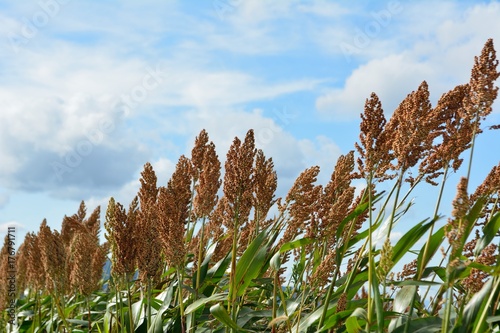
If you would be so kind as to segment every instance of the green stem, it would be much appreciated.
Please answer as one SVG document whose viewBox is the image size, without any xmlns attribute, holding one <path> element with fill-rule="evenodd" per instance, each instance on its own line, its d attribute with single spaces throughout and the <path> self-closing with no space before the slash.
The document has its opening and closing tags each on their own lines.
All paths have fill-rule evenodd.
<svg viewBox="0 0 500 333">
<path fill-rule="evenodd" d="M 423 267 L 417 267 L 417 273 L 416 280 L 420 280 L 422 276 L 426 263 L 425 261 L 429 250 L 430 243 L 433 233 L 435 223 L 433 223 L 430 228 L 428 235 L 427 241 L 425 244 L 422 258 L 423 258 Z M 438 217 L 439 209 L 442 198 L 449 169 L 449 165 L 446 164 L 443 175 L 443 180 L 441 184 L 433 215 L 434 222 Z M 416 297 L 417 291 L 416 288 L 412 297 L 411 304 L 408 315 L 408 319 L 405 324 L 405 328 L 404 333 L 409 333 L 410 320 L 413 314 L 414 307 L 413 307 Z M 423 300 L 425 300 L 430 289 L 430 285 L 426 291 L 424 295 Z M 435 276 L 433 276 L 432 281 L 434 280 Z"/>
<path fill-rule="evenodd" d="M 470 153 L 469 158 L 469 162 L 467 170 L 467 185 L 468 185 L 470 177 L 472 165 L 474 151 L 476 135 L 477 135 L 477 129 L 480 117 L 479 112 L 476 114 L 476 118 L 474 124 L 475 124 L 472 135 Z"/>
<path fill-rule="evenodd" d="M 203 217 L 202 222 L 200 233 L 199 245 L 198 250 L 198 254 L 197 267 L 196 278 L 195 299 L 195 300 L 198 299 L 199 291 L 201 280 L 201 269 L 203 252 L 204 234 L 204 229 L 206 218 L 207 217 Z"/>
<path fill-rule="evenodd" d="M 452 288 L 453 289 L 452 285 L 448 285 L 448 287 L 445 306 L 445 312 L 443 320 L 443 324 L 441 332 L 444 333 L 448 333 L 451 315 L 452 300 L 453 294 Z"/>
<path fill-rule="evenodd" d="M 147 298 L 146 303 L 147 301 L 147 317 L 148 321 L 147 322 L 148 329 L 149 331 L 151 320 L 151 308 L 152 288 L 152 284 L 151 277 L 147 277 L 147 287 L 146 285 Z"/>
<path fill-rule="evenodd" d="M 129 274 L 127 273 L 125 273 L 125 281 L 127 289 L 127 296 L 129 307 L 129 322 L 131 330 L 135 329 L 134 328 L 134 321 L 132 307 L 132 302 L 130 288 L 129 280 L 130 282 Z M 148 324 L 149 326 L 149 322 L 148 320 Z"/>
<path fill-rule="evenodd" d="M 373 224 L 372 203 L 372 189 L 371 189 L 373 173 L 371 172 L 367 181 L 368 199 L 369 221 L 368 244 L 369 245 L 368 252 L 369 261 L 368 284 L 367 314 L 366 332 L 370 332 L 370 328 L 373 314 L 372 301 L 372 271 L 374 268 L 372 264 L 373 262 L 373 256 L 372 249 L 373 251 L 372 228 Z"/>
<path fill-rule="evenodd" d="M 389 222 L 389 228 L 387 234 L 387 239 L 390 239 L 390 233 L 391 233 L 394 222 L 394 217 L 395 219 L 396 212 L 399 206 L 398 199 L 399 201 L 399 196 L 402 185 L 404 173 L 404 170 L 401 170 L 398 179 L 396 183 L 396 192 L 394 200 L 394 206 L 391 212 L 391 216 Z"/>
<path fill-rule="evenodd" d="M 279 282 L 279 275 L 277 270 L 275 273 L 274 271 L 274 278 L 273 295 L 272 314 L 272 320 L 274 320 L 277 316 L 277 289 L 280 283 Z M 275 329 L 275 324 L 273 324 L 272 326 L 272 330 L 274 333 Z"/>
<path fill-rule="evenodd" d="M 324 304 L 324 308 L 318 324 L 318 331 L 322 327 L 326 318 L 328 307 L 329 303 L 333 293 L 333 289 L 336 283 L 336 279 L 339 273 L 339 269 L 341 265 L 341 262 L 338 262 L 336 265 L 334 274 L 332 280 L 328 289 Z M 342 251 L 340 257 L 340 258 L 344 258 L 346 252 L 348 248 L 348 244 L 353 232 L 356 222 L 354 219 L 350 224 L 348 233 L 346 239 L 343 239 L 342 247 Z M 336 251 L 340 250 L 340 247 L 337 247 Z M 364 196 L 361 200 L 363 203 Z M 371 191 L 368 192 L 371 193 Z"/>
<path fill-rule="evenodd" d="M 183 276 L 182 272 L 180 268 L 177 268 L 178 284 L 179 306 L 180 310 L 181 322 L 181 327 L 182 333 L 186 332 L 185 331 L 185 321 L 184 306 L 183 297 L 182 292 L 183 294 L 182 288 L 183 282 Z"/>
<path fill-rule="evenodd" d="M 237 204 L 235 206 L 234 222 L 233 237 L 232 241 L 231 258 L 230 284 L 230 291 L 228 297 L 228 313 L 230 313 L 232 319 L 236 322 L 237 315 L 237 311 L 236 302 L 237 297 L 236 266 L 237 248 L 239 232 L 239 213 L 238 204 Z M 231 327 L 231 332 L 236 333 Z M 237 199 L 237 203 L 238 203 L 239 199 Z"/>
</svg>

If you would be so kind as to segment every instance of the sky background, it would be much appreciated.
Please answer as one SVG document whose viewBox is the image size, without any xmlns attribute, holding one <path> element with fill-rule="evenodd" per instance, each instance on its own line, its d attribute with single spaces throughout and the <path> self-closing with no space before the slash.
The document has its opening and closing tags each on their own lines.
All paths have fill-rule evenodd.
<svg viewBox="0 0 500 333">
<path fill-rule="evenodd" d="M 2 238 L 9 226 L 16 226 L 19 239 L 28 231 L 36 231 L 45 217 L 50 226 L 59 229 L 63 216 L 76 213 L 81 200 L 85 200 L 89 214 L 99 204 L 103 212 L 111 195 L 127 206 L 139 189 L 139 177 L 144 164 L 151 161 L 158 177 L 158 185 L 166 185 L 180 155 L 189 155 L 197 133 L 206 129 L 222 161 L 235 135 L 242 138 L 249 129 L 254 129 L 257 147 L 273 158 L 278 175 L 278 196 L 284 196 L 300 172 L 313 165 L 321 166 L 319 184 L 327 182 L 339 155 L 353 150 L 359 133 L 360 116 L 366 98 L 373 92 L 379 94 L 387 118 L 406 95 L 417 88 L 424 79 L 428 82 L 433 106 L 442 94 L 459 84 L 468 82 L 474 56 L 479 54 L 487 38 L 493 38 L 500 50 L 500 3 L 496 1 L 273 1 L 239 0 L 173 1 L 75 1 L 59 0 L 22 1 L 0 1 L 0 227 Z M 474 163 L 472 185 L 478 185 L 500 158 L 497 131 L 487 131 L 479 138 Z M 496 103 L 486 126 L 500 123 L 499 107 Z M 416 197 L 426 205 L 436 200 L 424 191 Z M 454 196 L 456 181 L 449 186 L 450 199 Z M 395 228 L 396 238 L 409 226 Z M 465 174 L 463 169 L 456 178 Z"/>
</svg>

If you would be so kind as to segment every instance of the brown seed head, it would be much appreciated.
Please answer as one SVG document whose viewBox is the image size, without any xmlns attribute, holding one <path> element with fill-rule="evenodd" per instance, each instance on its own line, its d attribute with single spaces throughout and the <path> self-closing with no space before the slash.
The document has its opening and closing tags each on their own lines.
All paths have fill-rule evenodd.
<svg viewBox="0 0 500 333">
<path fill-rule="evenodd" d="M 67 286 L 66 263 L 66 251 L 60 234 L 56 229 L 52 232 L 45 219 L 44 219 L 42 223 L 38 234 L 41 253 L 41 259 L 46 277 L 46 288 L 50 293 L 65 294 Z"/>
<path fill-rule="evenodd" d="M 140 209 L 137 218 L 137 225 L 140 236 L 137 237 L 137 247 L 136 264 L 140 272 L 140 277 L 143 282 L 149 279 L 158 280 L 162 268 L 161 257 L 161 244 L 158 232 L 157 196 L 158 192 L 157 183 L 157 178 L 151 165 L 146 163 L 140 179 L 141 185 L 138 195 L 139 199 Z"/>
<path fill-rule="evenodd" d="M 158 202 L 158 220 L 159 236 L 162 242 L 164 255 L 167 261 L 171 267 L 177 267 L 184 262 L 186 251 L 184 239 L 185 233 L 185 227 L 189 214 L 189 206 L 191 199 L 192 167 L 191 161 L 184 156 L 181 156 L 177 164 L 176 169 L 168 183 L 167 187 L 161 187 L 159 191 Z"/>
<path fill-rule="evenodd" d="M 256 151 L 255 149 L 254 134 L 253 130 L 249 130 L 243 143 L 237 138 L 235 138 L 227 154 L 225 165 L 225 171 L 223 189 L 224 196 L 227 198 L 226 206 L 229 219 L 224 220 L 225 226 L 230 229 L 239 228 L 247 222 L 252 207 L 253 195 L 253 180 L 252 178 L 254 159 Z"/>
<path fill-rule="evenodd" d="M 432 113 L 437 125 L 432 130 L 430 135 L 432 139 L 440 138 L 439 142 L 433 145 L 429 153 L 420 166 L 420 172 L 428 175 L 426 180 L 431 183 L 433 179 L 442 174 L 442 169 L 450 165 L 456 172 L 463 161 L 460 157 L 461 153 L 470 148 L 473 134 L 473 121 L 466 111 L 466 107 L 470 98 L 470 86 L 466 84 L 457 86 L 450 91 L 442 95 Z"/>
<path fill-rule="evenodd" d="M 253 174 L 254 182 L 254 197 L 255 217 L 254 219 L 259 221 L 259 223 L 265 219 L 270 208 L 275 202 L 275 193 L 277 186 L 277 176 L 272 159 L 273 158 L 266 159 L 266 158 L 262 150 L 258 150 L 255 161 L 254 176 Z"/>
<path fill-rule="evenodd" d="M 361 114 L 360 135 L 360 143 L 355 143 L 356 149 L 360 155 L 357 162 L 361 177 L 368 178 L 372 173 L 374 178 L 382 180 L 388 179 L 386 173 L 390 165 L 391 158 L 389 148 L 387 141 L 389 138 L 384 132 L 386 121 L 380 100 L 376 94 L 372 93 L 369 99 L 365 101 L 364 113 Z"/>
<path fill-rule="evenodd" d="M 112 273 L 119 276 L 125 274 L 130 274 L 134 272 L 136 265 L 137 243 L 137 232 L 135 228 L 137 228 L 138 202 L 138 197 L 136 196 L 131 203 L 128 214 L 120 203 L 115 203 L 114 197 L 110 199 L 106 213 L 106 219 L 105 226 L 107 233 L 105 236 L 108 241 L 109 246 L 111 250 L 112 266 Z"/>
<path fill-rule="evenodd" d="M 432 139 L 431 130 L 436 127 L 436 122 L 431 113 L 431 105 L 429 99 L 429 93 L 427 84 L 424 80 L 416 91 L 412 92 L 405 98 L 394 112 L 385 129 L 387 135 L 391 141 L 391 147 L 397 162 L 392 168 L 403 172 L 416 165 L 421 158 L 429 151 L 432 145 Z"/>
<path fill-rule="evenodd" d="M 211 143 L 204 146 L 203 157 L 200 168 L 196 171 L 199 175 L 199 182 L 196 186 L 196 195 L 193 202 L 193 210 L 196 218 L 208 217 L 214 208 L 218 200 L 217 193 L 221 185 L 221 164 L 216 153 L 214 144 Z M 196 170 L 197 168 L 193 161 Z M 196 152 L 200 152 L 197 149 Z M 193 156 L 195 155 L 193 151 Z"/>
<path fill-rule="evenodd" d="M 322 187 L 318 185 L 314 185 L 320 170 L 319 166 L 314 166 L 303 171 L 299 176 L 285 198 L 285 203 L 283 207 L 288 209 L 288 224 L 280 244 L 283 244 L 292 240 L 306 229 L 308 223 L 314 218 L 314 214 L 317 210 L 322 190 Z"/>
<path fill-rule="evenodd" d="M 470 86 L 471 92 L 470 105 L 468 105 L 468 111 L 472 118 L 478 118 L 478 122 L 492 112 L 492 102 L 497 98 L 498 88 L 494 84 L 496 80 L 500 75 L 497 71 L 498 62 L 492 39 L 488 39 L 483 48 L 480 56 L 474 58 L 474 65 L 471 72 Z"/>
</svg>

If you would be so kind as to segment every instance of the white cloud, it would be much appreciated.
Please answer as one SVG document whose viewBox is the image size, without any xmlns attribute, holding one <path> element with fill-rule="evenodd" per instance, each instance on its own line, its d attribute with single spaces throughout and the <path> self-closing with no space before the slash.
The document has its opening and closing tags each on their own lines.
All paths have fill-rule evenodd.
<svg viewBox="0 0 500 333">
<path fill-rule="evenodd" d="M 415 89 L 424 79 L 428 82 L 431 95 L 431 101 L 435 102 L 441 94 L 449 90 L 454 86 L 468 81 L 473 62 L 473 57 L 480 54 L 482 47 L 488 38 L 500 39 L 500 21 L 496 19 L 500 14 L 500 4 L 496 3 L 475 5 L 465 12 L 456 4 L 448 2 L 442 3 L 438 9 L 425 3 L 405 4 L 403 10 L 387 28 L 404 31 L 395 39 L 382 33 L 370 40 L 370 45 L 365 48 L 358 48 L 359 54 L 366 62 L 353 71 L 342 86 L 328 90 L 316 99 L 316 107 L 322 115 L 338 121 L 356 119 L 363 110 L 364 102 L 373 91 L 380 97 L 385 111 L 390 114 L 406 95 Z M 442 20 L 442 11 L 456 13 L 448 19 Z M 345 29 L 334 33 L 340 38 L 346 35 Z M 326 48 L 331 44 L 325 41 Z M 358 56 L 354 53 L 348 57 Z"/>
<path fill-rule="evenodd" d="M 17 238 L 17 232 L 20 231 L 25 230 L 25 229 L 24 225 L 16 221 L 10 221 L 0 224 L 0 234 L 8 234 L 6 233 L 10 230 L 7 228 L 12 227 L 16 228 L 15 229 L 16 235 L 15 235 Z M 2 245 L 3 243 L 3 238 L 2 240 Z M 18 243 L 15 244 L 20 244 L 20 242 Z"/>
<path fill-rule="evenodd" d="M 5 193 L 0 193 L 0 209 L 4 207 L 9 203 L 10 199 L 10 198 L 9 194 Z"/>
<path fill-rule="evenodd" d="M 365 101 L 373 91 L 378 95 L 382 102 L 383 107 L 388 113 L 392 113 L 394 109 L 407 94 L 416 89 L 423 80 L 434 77 L 432 69 L 428 64 L 419 62 L 408 54 L 401 54 L 373 60 L 355 70 L 349 77 L 342 88 L 333 89 L 321 96 L 316 101 L 316 106 L 321 114 L 337 121 L 350 120 L 359 118 L 359 114 L 363 112 Z"/>
<path fill-rule="evenodd" d="M 323 0 L 318 0 L 311 3 L 297 5 L 297 9 L 305 13 L 310 13 L 319 16 L 331 18 L 338 18 L 350 13 L 352 13 L 352 8 L 348 8 L 338 3 L 335 3 Z"/>
</svg>

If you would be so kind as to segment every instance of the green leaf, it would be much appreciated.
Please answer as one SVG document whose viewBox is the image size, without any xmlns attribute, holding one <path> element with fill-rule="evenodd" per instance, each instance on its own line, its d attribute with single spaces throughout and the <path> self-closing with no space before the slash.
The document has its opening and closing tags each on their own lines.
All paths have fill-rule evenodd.
<svg viewBox="0 0 500 333">
<path fill-rule="evenodd" d="M 214 301 L 219 301 L 223 300 L 227 298 L 227 293 L 219 293 L 213 295 L 209 297 L 205 297 L 197 300 L 192 303 L 185 309 L 185 313 L 186 315 L 197 310 L 198 309 L 202 306 L 203 306 L 207 303 Z"/>
<path fill-rule="evenodd" d="M 163 319 L 162 317 L 164 312 L 169 308 L 173 295 L 173 286 L 170 286 L 165 290 L 164 295 L 164 299 L 162 304 L 160 308 L 152 318 L 151 326 L 149 328 L 148 333 L 162 333 L 163 331 Z"/>
<path fill-rule="evenodd" d="M 88 322 L 87 320 L 73 319 L 67 319 L 67 322 L 72 323 L 70 324 L 81 326 L 88 327 Z"/>
<path fill-rule="evenodd" d="M 423 317 L 425 318 L 412 319 L 410 323 L 408 332 L 417 333 L 433 333 L 441 331 L 442 322 L 441 318 L 437 317 Z M 394 333 L 403 333 L 405 330 L 405 325 L 403 324 L 391 332 Z"/>
<path fill-rule="evenodd" d="M 225 308 L 220 304 L 214 304 L 210 309 L 210 313 L 218 320 L 224 325 L 238 331 L 245 331 L 237 325 L 230 317 Z"/>
<path fill-rule="evenodd" d="M 407 285 L 402 288 L 397 294 L 394 300 L 393 309 L 396 312 L 403 314 L 407 311 L 406 310 L 411 303 L 413 296 L 416 291 L 416 286 L 412 285 Z"/>
<path fill-rule="evenodd" d="M 465 217 L 464 219 L 468 221 L 465 223 L 465 227 L 462 236 L 461 234 L 460 246 L 454 250 L 457 252 L 451 254 L 454 257 L 458 257 L 463 252 L 463 248 L 469 237 L 476 223 L 475 223 L 479 217 L 483 209 L 486 202 L 486 198 L 479 198 L 476 202 Z"/>
<path fill-rule="evenodd" d="M 421 272 L 425 270 L 428 264 L 431 259 L 435 254 L 441 245 L 444 239 L 444 225 L 432 235 L 429 240 L 427 246 L 427 252 L 424 259 L 423 257 L 426 245 L 422 247 L 417 258 L 417 276 Z"/>
<path fill-rule="evenodd" d="M 311 238 L 299 238 L 301 239 L 294 240 L 286 243 L 281 246 L 279 250 L 279 253 L 283 253 L 290 250 L 294 249 L 299 248 L 312 243 L 316 241 L 315 239 Z"/>
<path fill-rule="evenodd" d="M 419 223 L 412 228 L 403 235 L 396 244 L 393 248 L 393 253 L 392 260 L 395 264 L 410 250 L 413 245 L 421 239 L 421 238 L 429 229 L 435 222 L 435 219 L 425 224 L 425 220 Z"/>
<path fill-rule="evenodd" d="M 348 333 L 358 333 L 362 331 L 362 327 L 360 325 L 358 321 L 358 318 L 354 316 L 350 316 L 346 321 L 345 323 L 346 327 Z"/>
<path fill-rule="evenodd" d="M 246 291 L 246 289 L 252 280 L 258 276 L 265 263 L 266 259 L 267 248 L 265 245 L 269 231 L 264 230 L 254 239 L 244 252 L 236 265 L 235 280 L 234 286 L 238 289 L 229 291 L 232 296 L 236 292 L 237 297 L 243 295 Z"/>
<path fill-rule="evenodd" d="M 270 266 L 273 271 L 277 272 L 281 267 L 281 254 L 280 252 L 276 252 L 273 256 L 270 261 Z"/>
<path fill-rule="evenodd" d="M 498 293 L 500 282 L 499 276 L 494 278 L 490 279 L 485 283 L 480 291 L 475 294 L 467 304 L 463 312 L 462 321 L 461 325 L 454 330 L 454 332 L 471 332 L 478 333 L 485 332 L 487 327 L 486 320 L 488 316 L 489 308 L 494 296 Z"/>
<path fill-rule="evenodd" d="M 483 232 L 484 234 L 479 241 L 477 241 L 474 253 L 476 257 L 480 255 L 481 251 L 487 246 L 488 246 L 495 236 L 500 229 L 500 211 L 492 217 L 484 227 Z"/>
</svg>

